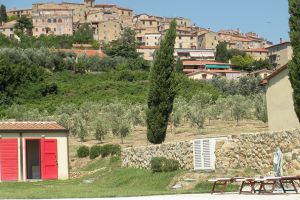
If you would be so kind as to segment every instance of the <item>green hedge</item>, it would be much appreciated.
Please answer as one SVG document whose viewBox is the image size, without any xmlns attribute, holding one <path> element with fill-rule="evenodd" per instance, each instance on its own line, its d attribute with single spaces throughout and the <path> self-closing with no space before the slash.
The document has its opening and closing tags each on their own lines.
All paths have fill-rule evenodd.
<svg viewBox="0 0 300 200">
<path fill-rule="evenodd" d="M 88 157 L 90 153 L 90 148 L 87 146 L 80 146 L 77 151 L 77 154 L 79 158 L 81 158 Z"/>
<path fill-rule="evenodd" d="M 92 146 L 89 153 L 90 159 L 94 159 L 100 156 L 103 158 L 104 158 L 111 155 L 112 156 L 120 156 L 121 152 L 121 148 L 120 145 L 107 144 L 102 146 L 96 145 Z"/>
</svg>

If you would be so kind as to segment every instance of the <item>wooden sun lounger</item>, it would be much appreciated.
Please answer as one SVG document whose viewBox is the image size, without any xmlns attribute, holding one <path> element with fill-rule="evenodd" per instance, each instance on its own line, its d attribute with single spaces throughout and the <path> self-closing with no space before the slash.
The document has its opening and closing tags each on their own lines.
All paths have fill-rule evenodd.
<svg viewBox="0 0 300 200">
<path fill-rule="evenodd" d="M 242 182 L 240 189 L 239 194 L 252 194 L 258 192 L 257 188 L 256 190 L 257 181 L 256 183 L 255 178 L 246 178 L 242 179 L 239 179 L 235 181 L 238 182 Z M 250 188 L 250 190 L 244 190 L 245 186 L 246 187 L 249 186 Z"/>
<path fill-rule="evenodd" d="M 276 187 L 276 184 L 279 183 L 280 183 L 281 177 L 264 177 L 266 178 L 261 178 L 255 179 L 256 182 L 260 184 L 259 190 L 259 194 L 272 194 L 274 191 Z M 266 187 L 267 186 L 271 186 L 271 189 L 268 190 Z"/>
<path fill-rule="evenodd" d="M 213 185 L 212 189 L 211 194 L 219 193 L 223 194 L 225 191 L 227 187 L 227 185 L 233 181 L 233 178 L 217 178 L 215 179 L 211 179 L 207 181 L 212 182 L 213 182 Z M 222 190 L 217 190 L 217 186 L 222 186 L 221 189 Z"/>
<path fill-rule="evenodd" d="M 296 192 L 298 195 L 298 191 L 295 185 L 295 181 L 300 181 L 300 176 L 283 176 L 285 177 L 281 177 L 280 182 L 281 188 L 282 188 L 284 193 L 291 192 Z M 285 188 L 286 183 L 287 184 L 289 184 L 294 188 L 290 189 Z"/>
<path fill-rule="evenodd" d="M 233 182 L 236 182 L 238 180 L 243 179 L 243 177 L 235 177 L 231 178 L 219 178 L 208 180 L 209 182 L 213 182 L 213 188 L 212 186 L 211 194 L 221 193 L 222 195 L 225 192 L 228 185 L 229 184 Z M 222 186 L 220 190 L 217 190 L 217 186 Z"/>
</svg>

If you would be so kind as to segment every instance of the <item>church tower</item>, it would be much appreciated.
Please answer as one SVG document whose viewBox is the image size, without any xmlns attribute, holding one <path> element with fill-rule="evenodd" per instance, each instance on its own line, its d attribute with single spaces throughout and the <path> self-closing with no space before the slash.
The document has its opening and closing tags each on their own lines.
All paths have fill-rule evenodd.
<svg viewBox="0 0 300 200">
<path fill-rule="evenodd" d="M 95 2 L 95 0 L 84 0 L 84 3 L 86 7 L 93 7 L 93 6 Z"/>
</svg>

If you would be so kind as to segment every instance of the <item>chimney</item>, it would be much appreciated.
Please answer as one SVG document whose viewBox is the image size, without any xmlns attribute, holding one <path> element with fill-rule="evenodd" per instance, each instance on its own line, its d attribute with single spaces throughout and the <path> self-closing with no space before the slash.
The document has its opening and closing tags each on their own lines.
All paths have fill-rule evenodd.
<svg viewBox="0 0 300 200">
<path fill-rule="evenodd" d="M 280 44 L 284 43 L 283 42 L 283 39 L 281 37 L 280 39 Z"/>
</svg>

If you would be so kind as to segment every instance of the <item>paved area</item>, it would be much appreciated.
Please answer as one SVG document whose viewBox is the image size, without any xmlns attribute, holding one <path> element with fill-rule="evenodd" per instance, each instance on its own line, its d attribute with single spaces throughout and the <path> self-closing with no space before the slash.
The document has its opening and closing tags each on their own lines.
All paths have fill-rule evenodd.
<svg viewBox="0 0 300 200">
<path fill-rule="evenodd" d="M 89 199 L 90 200 L 300 200 L 300 194 L 298 195 L 294 194 L 288 195 L 246 195 L 230 194 L 220 195 L 200 194 L 190 194 L 186 195 L 172 195 L 160 196 L 140 197 L 134 197 L 114 198 L 109 198 Z M 81 199 L 63 199 L 66 200 L 83 200 Z"/>
</svg>

